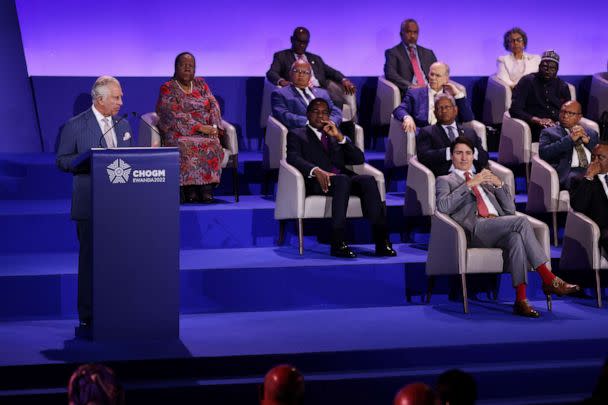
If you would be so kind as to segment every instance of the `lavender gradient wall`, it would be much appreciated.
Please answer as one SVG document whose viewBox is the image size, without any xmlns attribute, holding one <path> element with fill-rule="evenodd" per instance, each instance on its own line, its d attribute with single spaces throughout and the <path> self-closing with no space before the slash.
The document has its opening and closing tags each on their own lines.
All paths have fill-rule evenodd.
<svg viewBox="0 0 608 405">
<path fill-rule="evenodd" d="M 608 14 L 608 0 L 508 1 L 498 2 L 479 0 L 440 0 L 415 2 L 391 0 L 377 2 L 366 0 L 247 1 L 135 0 L 88 2 L 73 0 L 16 0 L 29 75 L 94 76 L 105 74 L 124 76 L 166 76 L 172 73 L 173 58 L 181 50 L 191 50 L 199 60 L 198 73 L 204 76 L 260 76 L 265 74 L 274 51 L 289 47 L 289 36 L 296 25 L 306 25 L 312 32 L 310 51 L 322 55 L 326 61 L 351 76 L 375 76 L 383 73 L 384 50 L 398 43 L 399 24 L 406 17 L 415 17 L 421 25 L 420 43 L 435 50 L 438 57 L 451 65 L 453 75 L 489 75 L 495 71 L 495 57 L 506 52 L 502 47 L 502 33 L 515 25 L 522 27 L 529 35 L 529 52 L 538 53 L 553 47 L 561 56 L 560 74 L 590 74 L 605 70 L 608 57 L 608 31 L 605 27 Z"/>
</svg>

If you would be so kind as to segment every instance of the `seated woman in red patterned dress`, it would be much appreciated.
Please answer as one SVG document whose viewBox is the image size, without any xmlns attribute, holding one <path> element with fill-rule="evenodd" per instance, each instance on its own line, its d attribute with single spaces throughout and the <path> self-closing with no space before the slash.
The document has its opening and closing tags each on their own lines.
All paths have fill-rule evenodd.
<svg viewBox="0 0 608 405">
<path fill-rule="evenodd" d="M 164 146 L 180 148 L 180 184 L 182 193 L 182 202 L 198 202 L 209 203 L 213 201 L 212 189 L 219 184 L 224 153 L 220 141 L 223 132 L 219 105 L 203 78 L 195 78 L 195 60 L 192 54 L 185 52 L 178 55 L 175 60 L 175 71 L 172 79 L 161 86 L 156 108 L 159 119 L 158 125 Z"/>
</svg>

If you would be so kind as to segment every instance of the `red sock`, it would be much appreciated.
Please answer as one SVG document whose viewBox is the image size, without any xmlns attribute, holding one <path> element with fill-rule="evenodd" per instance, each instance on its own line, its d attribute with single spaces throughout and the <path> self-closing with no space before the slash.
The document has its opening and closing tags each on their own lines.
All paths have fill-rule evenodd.
<svg viewBox="0 0 608 405">
<path fill-rule="evenodd" d="M 526 284 L 524 283 L 522 283 L 516 286 L 516 301 L 523 301 L 527 299 L 526 290 Z"/>
<path fill-rule="evenodd" d="M 556 277 L 548 268 L 544 262 L 543 264 L 542 264 L 536 268 L 536 270 L 540 276 L 544 284 L 551 284 L 552 282 Z"/>
</svg>

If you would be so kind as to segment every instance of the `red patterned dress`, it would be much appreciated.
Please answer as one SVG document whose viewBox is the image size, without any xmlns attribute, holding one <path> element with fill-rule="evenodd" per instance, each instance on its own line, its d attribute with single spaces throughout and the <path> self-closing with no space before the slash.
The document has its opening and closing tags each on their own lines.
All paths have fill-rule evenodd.
<svg viewBox="0 0 608 405">
<path fill-rule="evenodd" d="M 188 95 L 174 79 L 162 84 L 156 107 L 156 111 L 159 117 L 158 126 L 162 136 L 164 146 L 171 147 L 178 147 L 180 154 L 180 185 L 198 185 L 220 183 L 221 164 L 224 157 L 224 153 L 218 137 L 204 134 L 198 131 L 201 125 L 215 125 L 221 129 L 221 116 L 218 102 L 217 102 L 203 78 L 195 78 L 192 83 L 192 92 Z"/>
</svg>

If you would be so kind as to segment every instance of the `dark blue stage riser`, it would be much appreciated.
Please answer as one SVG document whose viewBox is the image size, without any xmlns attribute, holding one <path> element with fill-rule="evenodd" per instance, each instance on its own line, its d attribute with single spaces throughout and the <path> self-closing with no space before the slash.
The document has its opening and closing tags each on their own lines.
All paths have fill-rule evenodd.
<svg viewBox="0 0 608 405">
<path fill-rule="evenodd" d="M 385 264 L 378 258 L 378 264 L 353 265 L 343 264 L 332 266 L 301 263 L 290 267 L 256 268 L 226 268 L 182 270 L 180 274 L 180 314 L 264 311 L 276 311 L 351 308 L 388 307 L 407 305 L 424 305 L 423 296 L 426 291 L 427 281 L 422 263 L 399 264 Z M 69 319 L 77 316 L 76 306 L 77 276 L 74 271 L 40 275 L 4 276 L 0 278 L 0 321 L 44 319 Z M 469 276 L 470 318 L 475 319 L 476 305 L 495 307 L 507 317 L 511 316 L 514 294 L 509 273 L 499 277 L 498 302 L 487 298 L 484 287 L 488 283 L 478 276 Z M 449 290 L 456 294 L 456 312 L 461 311 L 459 303 L 460 283 L 459 278 L 441 277 L 436 283 L 429 310 L 436 305 L 444 305 Z M 538 300 L 537 307 L 544 314 L 547 310 L 541 288 L 541 282 L 536 274 L 530 273 L 529 277 L 528 298 Z M 554 299 L 554 311 L 559 314 L 560 299 Z M 581 300 L 581 305 L 593 306 L 595 300 Z M 410 303 L 406 298 L 407 293 L 411 295 Z"/>
</svg>

